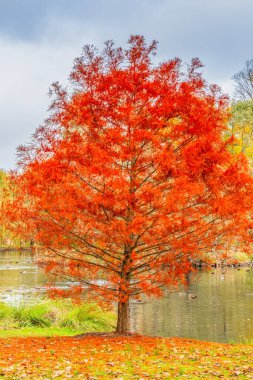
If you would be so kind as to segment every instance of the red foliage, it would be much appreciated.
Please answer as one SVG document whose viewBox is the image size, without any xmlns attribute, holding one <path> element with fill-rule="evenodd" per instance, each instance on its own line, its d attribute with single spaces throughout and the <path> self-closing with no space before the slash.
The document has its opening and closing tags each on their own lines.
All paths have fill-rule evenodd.
<svg viewBox="0 0 253 380">
<path fill-rule="evenodd" d="M 19 148 L 19 164 L 21 169 L 15 178 L 18 195 L 9 209 L 9 214 L 16 218 L 21 215 L 24 223 L 19 229 L 24 233 L 33 234 L 33 239 L 44 248 L 44 260 L 47 269 L 68 279 L 75 279 L 83 286 L 108 299 L 127 304 L 130 297 L 138 297 L 141 292 L 160 295 L 162 286 L 176 284 L 190 272 L 195 260 L 204 259 L 207 253 L 226 248 L 233 237 L 240 234 L 245 226 L 246 214 L 251 208 L 250 198 L 252 182 L 248 175 L 244 158 L 231 156 L 222 138 L 228 118 L 226 97 L 221 94 L 216 86 L 208 86 L 199 71 L 201 64 L 196 58 L 184 73 L 180 59 L 174 59 L 154 67 L 149 56 L 157 50 L 155 41 L 149 47 L 141 36 L 131 36 L 128 50 L 115 48 L 112 42 L 107 42 L 101 55 L 91 46 L 86 46 L 81 57 L 77 59 L 70 77 L 73 88 L 72 92 L 65 90 L 56 83 L 52 87 L 55 98 L 51 106 L 51 114 L 44 126 L 37 129 L 29 146 Z"/>
</svg>

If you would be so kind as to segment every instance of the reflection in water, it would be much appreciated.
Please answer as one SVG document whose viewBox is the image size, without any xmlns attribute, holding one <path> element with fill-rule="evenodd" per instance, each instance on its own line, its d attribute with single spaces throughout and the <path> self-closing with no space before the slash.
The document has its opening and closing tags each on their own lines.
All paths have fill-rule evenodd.
<svg viewBox="0 0 253 380">
<path fill-rule="evenodd" d="M 230 342 L 238 342 L 248 339 L 253 339 L 253 270 L 249 271 L 243 268 L 239 271 L 234 269 L 217 270 L 212 275 L 210 272 L 201 274 L 197 280 L 187 290 L 181 289 L 177 292 L 169 294 L 160 299 L 155 299 L 145 304 L 132 304 L 131 316 L 132 330 L 143 334 L 161 336 L 175 336 L 192 338 L 211 341 Z M 18 302 L 22 299 L 36 301 L 48 280 L 44 274 L 35 264 L 33 259 L 28 252 L 6 252 L 0 254 L 0 301 L 11 302 Z M 190 298 L 188 294 L 195 294 L 197 298 Z"/>
<path fill-rule="evenodd" d="M 220 270 L 216 270 L 214 274 L 209 273 L 202 273 L 198 280 L 186 291 L 181 290 L 178 292 L 172 293 L 160 299 L 156 299 L 149 303 L 142 305 L 136 304 L 132 305 L 132 330 L 149 335 L 166 336 L 175 336 L 192 338 L 210 341 L 229 342 L 233 341 L 238 342 L 247 339 L 253 339 L 253 271 L 227 269 L 225 275 Z M 194 300 L 188 296 L 191 293 L 197 296 Z"/>
</svg>

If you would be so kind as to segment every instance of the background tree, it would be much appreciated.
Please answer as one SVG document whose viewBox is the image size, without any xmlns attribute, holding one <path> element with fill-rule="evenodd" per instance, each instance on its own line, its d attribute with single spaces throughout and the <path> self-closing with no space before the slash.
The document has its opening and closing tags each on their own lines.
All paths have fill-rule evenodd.
<svg viewBox="0 0 253 380">
<path fill-rule="evenodd" d="M 6 186 L 7 180 L 7 174 L 2 170 L 0 170 L 0 202 L 2 203 L 3 198 L 4 194 L 4 190 Z M 2 247 L 6 244 L 6 240 L 8 240 L 8 238 L 6 235 L 6 229 L 4 224 L 2 220 L 1 222 L 0 243 L 0 247 Z"/>
<path fill-rule="evenodd" d="M 18 192 L 14 201 L 5 206 L 14 228 L 28 239 L 31 233 L 41 248 L 42 262 L 46 270 L 79 283 L 81 287 L 72 289 L 75 294 L 82 290 L 118 303 L 117 332 L 124 333 L 129 331 L 129 300 L 142 294 L 161 295 L 164 287 L 178 284 L 193 269 L 195 260 L 202 259 L 215 248 L 225 250 L 229 245 L 231 236 L 240 236 L 245 225 L 245 213 L 250 210 L 251 180 L 246 171 L 246 163 L 242 155 L 235 161 L 222 137 L 227 125 L 227 100 L 216 86 L 209 87 L 198 72 L 201 65 L 198 59 L 194 59 L 185 72 L 178 58 L 153 67 L 150 56 L 156 52 L 156 41 L 147 46 L 142 36 L 131 36 L 128 50 L 117 48 L 109 41 L 100 55 L 93 46 L 85 46 L 81 57 L 76 60 L 71 76 L 72 91 L 62 88 L 57 83 L 52 86 L 54 97 L 51 107 L 51 114 L 44 126 L 38 128 L 29 145 L 19 147 L 19 170 L 14 179 Z"/>
<path fill-rule="evenodd" d="M 250 173 L 252 176 L 253 172 L 253 105 L 253 100 L 249 100 L 245 101 L 241 101 L 233 102 L 230 109 L 231 113 L 231 117 L 228 124 L 228 128 L 225 133 L 225 139 L 232 139 L 233 143 L 229 146 L 229 150 L 235 155 L 235 160 L 241 152 L 247 157 L 249 165 Z M 236 245 L 237 236 L 230 251 L 226 256 L 226 260 L 232 262 L 238 258 L 242 260 L 250 260 L 252 253 L 252 247 L 249 246 L 249 249 L 241 251 L 240 246 Z"/>
<path fill-rule="evenodd" d="M 235 84 L 235 94 L 238 99 L 244 100 L 248 100 L 253 99 L 253 58 L 247 61 L 246 60 L 245 66 L 242 70 L 235 74 L 232 79 L 234 80 Z"/>
<path fill-rule="evenodd" d="M 248 159 L 251 170 L 252 170 L 253 158 L 253 100 L 249 100 L 247 101 L 239 101 L 232 104 L 231 109 L 231 118 L 229 122 L 229 126 L 226 132 L 226 138 L 231 138 L 232 136 L 234 140 L 230 148 L 231 152 L 234 154 L 244 153 Z"/>
</svg>

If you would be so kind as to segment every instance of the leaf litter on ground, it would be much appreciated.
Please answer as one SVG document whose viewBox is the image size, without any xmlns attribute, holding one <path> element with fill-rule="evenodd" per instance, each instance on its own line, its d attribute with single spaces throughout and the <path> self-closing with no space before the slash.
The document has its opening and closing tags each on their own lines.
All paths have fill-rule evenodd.
<svg viewBox="0 0 253 380">
<path fill-rule="evenodd" d="M 82 379 L 88 380 L 107 379 L 125 380 L 132 379 L 214 379 L 253 379 L 253 345 L 237 345 L 206 342 L 180 338 L 159 338 L 134 335 L 124 336 L 109 334 L 88 334 L 83 336 L 73 337 L 29 338 L 12 338 L 0 339 L 0 378 L 11 380 Z"/>
</svg>

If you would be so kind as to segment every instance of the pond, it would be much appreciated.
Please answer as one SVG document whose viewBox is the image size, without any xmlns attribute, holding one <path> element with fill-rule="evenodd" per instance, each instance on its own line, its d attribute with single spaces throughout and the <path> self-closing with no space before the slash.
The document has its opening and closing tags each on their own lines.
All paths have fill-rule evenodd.
<svg viewBox="0 0 253 380">
<path fill-rule="evenodd" d="M 232 343 L 233 342 L 240 342 L 253 341 L 253 270 L 248 271 L 244 268 L 240 270 L 234 269 L 226 269 L 224 274 L 219 268 L 212 272 L 202 273 L 199 277 L 189 288 L 187 292 L 182 289 L 178 292 L 170 293 L 162 298 L 154 300 L 150 303 L 142 305 L 142 307 L 135 305 L 132 308 L 133 330 L 149 335 L 164 336 L 164 337 L 173 336 L 192 338 L 201 340 Z M 197 297 L 192 299 L 191 294 Z"/>
<path fill-rule="evenodd" d="M 131 321 L 132 331 L 148 335 L 168 337 L 174 336 L 221 342 L 244 342 L 253 340 L 253 269 L 242 268 L 240 269 L 217 269 L 212 272 L 201 273 L 196 280 L 192 283 L 187 291 L 183 288 L 171 293 L 159 299 L 154 299 L 144 304 L 135 303 L 131 304 Z M 35 302 L 40 295 L 44 291 L 47 280 L 44 274 L 34 263 L 32 258 L 28 252 L 6 252 L 0 254 L 0 301 L 13 303 L 17 303 L 23 300 L 27 302 Z M 60 286 L 65 285 L 58 282 Z"/>
</svg>

